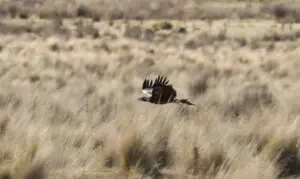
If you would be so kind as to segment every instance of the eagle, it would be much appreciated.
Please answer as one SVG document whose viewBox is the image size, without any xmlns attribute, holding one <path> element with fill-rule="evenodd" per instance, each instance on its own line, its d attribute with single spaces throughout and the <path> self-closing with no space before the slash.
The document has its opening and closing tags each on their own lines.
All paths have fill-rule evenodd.
<svg viewBox="0 0 300 179">
<path fill-rule="evenodd" d="M 138 98 L 138 100 L 152 103 L 157 104 L 177 103 L 183 103 L 189 105 L 196 105 L 185 99 L 176 99 L 177 95 L 177 93 L 173 86 L 169 84 L 169 79 L 168 81 L 166 77 L 160 75 L 155 79 L 154 83 L 152 80 L 145 79 L 142 86 L 142 92 L 146 94 L 148 96 L 145 96 Z"/>
</svg>

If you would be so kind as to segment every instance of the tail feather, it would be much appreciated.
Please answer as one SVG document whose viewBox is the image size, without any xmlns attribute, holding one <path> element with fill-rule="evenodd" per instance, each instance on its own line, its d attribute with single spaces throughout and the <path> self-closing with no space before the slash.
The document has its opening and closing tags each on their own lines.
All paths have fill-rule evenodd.
<svg viewBox="0 0 300 179">
<path fill-rule="evenodd" d="M 192 103 L 186 99 L 176 99 L 175 102 L 179 103 L 183 103 L 189 105 L 196 105 Z"/>
</svg>

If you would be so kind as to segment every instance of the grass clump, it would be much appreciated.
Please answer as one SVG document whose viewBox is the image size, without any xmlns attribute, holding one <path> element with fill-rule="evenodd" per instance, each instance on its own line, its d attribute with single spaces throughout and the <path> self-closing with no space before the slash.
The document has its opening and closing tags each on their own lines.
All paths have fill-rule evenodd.
<svg viewBox="0 0 300 179">
<path fill-rule="evenodd" d="M 300 170 L 299 166 L 300 166 L 299 145 L 299 141 L 297 137 L 293 137 L 291 136 L 287 138 L 288 137 L 282 137 L 274 135 L 274 136 L 270 137 L 264 149 L 264 152 L 266 152 L 270 158 L 274 159 L 276 162 L 280 171 L 279 173 L 279 177 L 285 177 L 283 178 L 294 176 L 299 176 L 300 174 Z"/>
<path fill-rule="evenodd" d="M 174 27 L 173 26 L 171 22 L 163 21 L 164 22 L 160 22 L 153 24 L 153 28 L 155 31 L 162 30 L 170 30 Z"/>
<path fill-rule="evenodd" d="M 134 168 L 141 170 L 142 173 L 149 173 L 153 167 L 153 159 L 152 159 L 148 150 L 141 138 L 134 133 L 124 137 L 124 139 L 122 140 L 119 152 L 120 160 L 120 167 L 126 171 L 128 171 Z"/>
<path fill-rule="evenodd" d="M 214 176 L 221 170 L 223 170 L 227 168 L 229 164 L 227 160 L 226 153 L 219 148 L 211 151 L 203 151 L 198 149 L 200 148 L 196 147 L 193 147 L 191 151 L 189 151 L 189 155 L 186 157 L 185 161 L 186 171 L 188 174 L 200 176 Z"/>
<path fill-rule="evenodd" d="M 24 151 L 11 162 L 11 165 L 8 165 L 5 170 L 4 168 L 0 173 L 0 178 L 3 179 L 46 179 L 46 176 L 43 162 L 39 162 L 35 159 L 38 148 L 38 144 L 34 141 L 33 144 L 29 146 L 29 148 L 22 150 Z"/>
<path fill-rule="evenodd" d="M 235 96 L 230 100 L 228 105 L 226 105 L 225 114 L 230 114 L 237 117 L 238 116 L 245 115 L 253 113 L 253 111 L 255 111 L 267 108 L 271 108 L 275 107 L 276 103 L 276 99 L 266 84 L 258 84 L 260 83 L 254 84 L 246 85 L 242 88 L 240 88 Z"/>
</svg>

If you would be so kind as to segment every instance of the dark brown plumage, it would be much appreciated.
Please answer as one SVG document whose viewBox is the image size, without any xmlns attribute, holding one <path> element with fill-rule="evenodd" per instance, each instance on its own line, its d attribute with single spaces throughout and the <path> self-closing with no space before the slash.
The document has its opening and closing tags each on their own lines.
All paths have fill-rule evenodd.
<svg viewBox="0 0 300 179">
<path fill-rule="evenodd" d="M 173 86 L 168 84 L 169 82 L 166 77 L 158 76 L 153 83 L 153 81 L 151 80 L 146 79 L 144 80 L 142 88 L 144 93 L 147 94 L 147 97 L 142 97 L 138 100 L 145 101 L 156 104 L 176 103 L 182 103 L 190 105 L 194 105 L 186 99 L 176 99 L 177 95 L 177 93 Z"/>
</svg>

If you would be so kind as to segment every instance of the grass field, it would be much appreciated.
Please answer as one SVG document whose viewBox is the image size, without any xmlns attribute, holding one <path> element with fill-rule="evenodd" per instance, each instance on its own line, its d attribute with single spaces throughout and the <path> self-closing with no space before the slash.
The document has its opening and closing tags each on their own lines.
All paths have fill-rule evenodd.
<svg viewBox="0 0 300 179">
<path fill-rule="evenodd" d="M 0 155 L 0 179 L 47 179 L 54 178 L 69 179 L 148 178 L 163 179 L 206 178 L 255 179 L 300 178 L 299 136 L 300 91 L 300 24 L 300 1 L 215 1 L 210 3 L 195 0 L 183 1 L 168 0 L 168 1 L 156 0 L 150 2 L 142 0 L 120 1 L 41 1 L 37 0 L 9 1 L 1 0 L 0 13 L 3 17 L 0 21 Z M 155 105 L 136 100 L 143 95 L 141 90 L 143 79 L 148 78 L 153 79 L 159 75 L 167 76 L 175 89 L 179 98 L 187 98 L 197 106 L 187 106 L 179 104 Z"/>
</svg>

